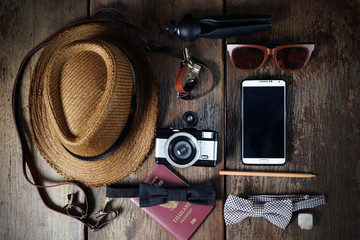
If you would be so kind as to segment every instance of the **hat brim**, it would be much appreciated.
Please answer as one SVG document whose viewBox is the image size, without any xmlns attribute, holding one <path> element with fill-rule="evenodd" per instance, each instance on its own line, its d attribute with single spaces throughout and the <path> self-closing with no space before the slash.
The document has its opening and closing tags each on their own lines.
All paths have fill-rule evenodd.
<svg viewBox="0 0 360 240">
<path fill-rule="evenodd" d="M 130 38 L 119 30 L 103 24 L 86 24 L 69 29 L 54 39 L 44 49 L 38 60 L 32 77 L 29 98 L 30 123 L 34 141 L 40 153 L 49 165 L 68 180 L 80 182 L 86 186 L 91 187 L 96 187 L 105 186 L 120 181 L 136 170 L 147 156 L 153 144 L 156 128 L 158 109 L 158 90 L 156 81 L 147 55 L 143 49 Z M 43 98 L 44 85 L 42 77 L 46 68 L 46 62 L 58 47 L 79 40 L 92 40 L 95 39 L 100 39 L 109 41 L 115 44 L 127 57 L 132 64 L 134 69 L 136 81 L 136 97 L 137 99 L 136 110 L 130 130 L 125 139 L 117 150 L 110 156 L 102 160 L 96 161 L 86 161 L 78 159 L 69 153 L 62 145 L 49 123 L 51 122 L 49 118 L 50 114 L 44 103 L 47 99 Z"/>
</svg>

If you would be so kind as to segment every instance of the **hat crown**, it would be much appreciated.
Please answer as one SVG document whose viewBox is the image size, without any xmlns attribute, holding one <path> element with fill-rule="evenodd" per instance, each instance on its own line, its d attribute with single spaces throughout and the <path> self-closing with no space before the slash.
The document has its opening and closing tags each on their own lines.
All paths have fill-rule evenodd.
<svg viewBox="0 0 360 240">
<path fill-rule="evenodd" d="M 65 46 L 57 51 L 54 58 L 51 58 L 48 65 L 49 69 L 46 79 L 49 98 L 49 105 L 53 116 L 54 126 L 58 128 L 57 131 L 60 140 L 65 147 L 75 154 L 82 156 L 93 156 L 101 154 L 111 147 L 120 135 L 125 125 L 129 115 L 131 102 L 131 96 L 133 84 L 132 73 L 128 62 L 118 49 L 111 45 L 103 41 L 79 41 Z"/>
<path fill-rule="evenodd" d="M 50 166 L 67 179 L 80 182 L 89 187 L 96 187 L 103 186 L 117 182 L 125 178 L 143 162 L 151 148 L 155 134 L 157 118 L 158 92 L 157 83 L 146 52 L 132 39 L 127 34 L 112 26 L 100 23 L 86 23 L 66 30 L 62 32 L 49 42 L 40 55 L 32 75 L 29 96 L 29 107 L 30 123 L 33 138 L 39 152 Z M 90 160 L 69 153 L 64 146 L 73 153 L 82 156 L 93 156 Z M 91 76 L 79 83 L 83 73 Z M 119 144 L 112 145 L 121 132 Z M 125 129 L 121 130 L 123 125 L 126 120 Z M 109 145 L 112 149 L 107 152 Z M 97 103 L 92 105 L 92 100 Z M 100 152 L 101 157 L 96 156 Z M 86 106 L 89 110 L 85 111 Z"/>
</svg>

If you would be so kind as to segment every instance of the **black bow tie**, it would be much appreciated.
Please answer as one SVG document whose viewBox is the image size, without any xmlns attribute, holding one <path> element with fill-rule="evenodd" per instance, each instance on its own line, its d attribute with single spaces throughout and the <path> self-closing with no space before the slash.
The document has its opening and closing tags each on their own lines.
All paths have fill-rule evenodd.
<svg viewBox="0 0 360 240">
<path fill-rule="evenodd" d="M 195 204 L 216 206 L 216 192 L 212 180 L 207 181 L 207 182 L 189 187 L 180 188 L 176 187 L 172 188 L 164 188 L 147 184 L 141 183 L 139 188 L 124 188 L 108 187 L 106 196 L 111 198 L 118 197 L 139 197 L 140 207 L 148 207 L 166 203 L 169 201 L 186 201 Z"/>
</svg>

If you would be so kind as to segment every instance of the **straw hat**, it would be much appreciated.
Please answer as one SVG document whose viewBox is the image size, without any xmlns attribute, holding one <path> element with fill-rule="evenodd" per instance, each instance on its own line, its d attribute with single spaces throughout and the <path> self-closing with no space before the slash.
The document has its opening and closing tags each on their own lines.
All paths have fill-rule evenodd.
<svg viewBox="0 0 360 240">
<path fill-rule="evenodd" d="M 44 49 L 38 60 L 32 77 L 29 97 L 31 130 L 37 147 L 44 158 L 56 171 L 69 180 L 80 182 L 89 187 L 103 186 L 114 183 L 123 179 L 138 168 L 147 155 L 152 146 L 156 127 L 158 98 L 157 85 L 146 53 L 130 38 L 120 31 L 104 24 L 87 24 L 75 27 L 64 32 L 51 41 Z"/>
</svg>

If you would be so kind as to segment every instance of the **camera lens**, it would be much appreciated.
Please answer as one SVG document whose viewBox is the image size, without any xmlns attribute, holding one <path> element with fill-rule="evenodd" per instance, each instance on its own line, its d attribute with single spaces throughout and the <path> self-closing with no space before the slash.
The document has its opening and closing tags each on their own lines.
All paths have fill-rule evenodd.
<svg viewBox="0 0 360 240">
<path fill-rule="evenodd" d="M 195 143 L 194 141 L 186 136 L 180 136 L 176 137 L 171 140 L 169 146 L 168 151 L 170 159 L 174 162 L 181 165 L 187 164 L 192 161 L 193 161 L 196 154 L 197 153 Z"/>
<path fill-rule="evenodd" d="M 176 143 L 173 148 L 173 152 L 176 158 L 181 159 L 188 159 L 192 152 L 192 148 L 189 142 L 185 141 L 180 141 Z"/>
<path fill-rule="evenodd" d="M 182 118 L 183 122 L 186 127 L 194 127 L 196 126 L 198 122 L 198 118 L 196 114 L 196 113 L 190 111 L 186 111 L 188 112 L 185 112 Z"/>
<path fill-rule="evenodd" d="M 165 149 L 165 155 L 168 162 L 173 165 L 177 167 L 183 168 L 191 166 L 199 159 L 200 155 L 200 146 L 197 139 L 192 135 L 188 133 L 183 132 L 179 132 L 171 136 L 166 142 L 164 147 Z"/>
</svg>

